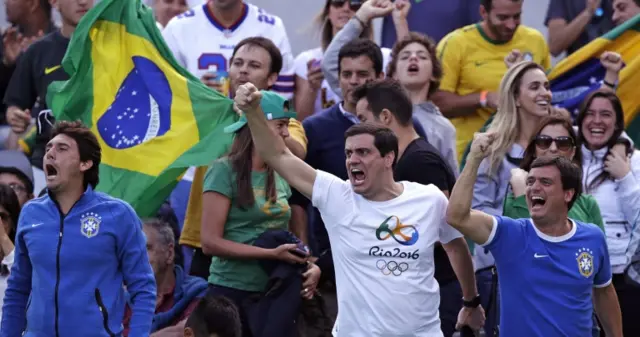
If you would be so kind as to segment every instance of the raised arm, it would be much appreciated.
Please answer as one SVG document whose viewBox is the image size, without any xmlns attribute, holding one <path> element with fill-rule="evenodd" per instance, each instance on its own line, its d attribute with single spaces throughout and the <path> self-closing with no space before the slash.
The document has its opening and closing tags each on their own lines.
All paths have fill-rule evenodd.
<svg viewBox="0 0 640 337">
<path fill-rule="evenodd" d="M 339 85 L 339 51 L 344 45 L 359 37 L 370 22 L 374 18 L 386 16 L 394 10 L 395 5 L 383 0 L 372 0 L 366 1 L 346 25 L 334 36 L 323 57 L 321 67 L 324 77 L 332 90 L 337 96 L 343 97 Z"/>
<path fill-rule="evenodd" d="M 606 69 L 604 80 L 602 85 L 600 89 L 607 90 L 614 93 L 619 80 L 619 74 L 624 65 L 624 62 L 620 54 L 615 52 L 607 51 L 602 54 L 600 59 L 602 66 Z"/>
<path fill-rule="evenodd" d="M 283 140 L 272 132 L 260 107 L 262 94 L 252 83 L 246 83 L 238 88 L 235 97 L 235 102 L 238 108 L 245 113 L 256 149 L 263 160 L 289 183 L 289 185 L 297 190 L 311 200 L 313 187 L 316 177 L 316 171 L 301 159 L 293 155 L 286 146 Z"/>
<path fill-rule="evenodd" d="M 447 223 L 478 244 L 485 244 L 489 239 L 493 229 L 494 223 L 494 219 L 491 215 L 471 209 L 471 205 L 473 196 L 473 189 L 477 176 L 480 164 L 484 157 L 488 154 L 490 146 L 494 139 L 494 134 L 485 133 L 481 134 L 477 133 L 474 137 L 466 164 L 452 191 L 447 209 Z"/>
</svg>

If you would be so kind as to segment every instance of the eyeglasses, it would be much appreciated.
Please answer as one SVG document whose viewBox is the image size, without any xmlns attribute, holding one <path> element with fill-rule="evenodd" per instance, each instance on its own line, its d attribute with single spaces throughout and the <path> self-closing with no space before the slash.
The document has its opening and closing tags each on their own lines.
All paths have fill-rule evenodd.
<svg viewBox="0 0 640 337">
<path fill-rule="evenodd" d="M 23 194 L 27 192 L 26 188 L 24 186 L 14 183 L 12 183 L 8 185 L 17 195 Z"/>
<path fill-rule="evenodd" d="M 352 11 L 356 11 L 362 6 L 363 0 L 348 0 L 349 4 L 349 6 Z M 333 7 L 338 8 L 342 7 L 347 1 L 347 0 L 331 0 L 330 2 Z"/>
<path fill-rule="evenodd" d="M 535 139 L 535 145 L 542 150 L 546 150 L 550 148 L 551 144 L 555 142 L 557 149 L 561 151 L 567 151 L 574 147 L 574 140 L 570 137 L 564 136 L 553 138 L 549 136 L 542 135 L 538 135 Z"/>
</svg>

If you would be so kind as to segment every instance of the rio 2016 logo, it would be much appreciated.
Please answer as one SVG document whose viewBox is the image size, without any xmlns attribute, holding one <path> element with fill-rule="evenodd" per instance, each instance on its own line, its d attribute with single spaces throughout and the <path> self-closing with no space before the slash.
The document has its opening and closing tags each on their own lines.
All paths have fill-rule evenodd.
<svg viewBox="0 0 640 337">
<path fill-rule="evenodd" d="M 417 229 L 412 225 L 408 225 L 402 224 L 397 216 L 389 216 L 378 228 L 376 231 L 376 235 L 377 239 L 383 241 L 392 238 L 397 242 L 402 245 L 406 246 L 410 246 L 414 244 L 418 241 L 419 237 Z M 393 221 L 396 223 L 390 226 L 389 222 Z"/>
</svg>

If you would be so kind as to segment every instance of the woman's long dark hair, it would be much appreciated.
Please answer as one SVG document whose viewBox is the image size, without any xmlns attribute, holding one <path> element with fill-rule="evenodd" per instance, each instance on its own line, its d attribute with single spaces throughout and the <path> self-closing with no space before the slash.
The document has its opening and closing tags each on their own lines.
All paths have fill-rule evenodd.
<svg viewBox="0 0 640 337">
<path fill-rule="evenodd" d="M 18 219 L 20 214 L 21 208 L 18 197 L 12 188 L 5 184 L 0 184 L 0 205 L 7 211 L 12 222 L 12 226 L 7 234 L 12 242 L 16 243 L 15 242 L 16 227 L 18 223 Z"/>
<path fill-rule="evenodd" d="M 541 122 L 539 127 L 525 150 L 523 159 L 521 163 L 520 168 L 526 171 L 529 171 L 532 163 L 536 158 L 536 147 L 535 140 L 537 136 L 539 136 L 544 128 L 551 125 L 562 125 L 567 131 L 574 144 L 575 152 L 572 162 L 582 169 L 582 156 L 580 142 L 575 132 L 570 120 L 560 117 L 554 116 L 552 117 L 545 117 Z"/>
<path fill-rule="evenodd" d="M 252 168 L 252 157 L 254 146 L 249 127 L 245 126 L 237 131 L 228 156 L 233 171 L 236 175 L 237 196 L 235 202 L 238 207 L 242 209 L 246 209 L 254 205 L 255 201 L 255 196 L 253 191 L 251 178 Z M 274 173 L 273 169 L 267 166 L 267 178 L 265 184 L 265 196 L 270 202 L 275 202 L 277 197 L 275 183 Z"/>
<path fill-rule="evenodd" d="M 611 149 L 618 141 L 624 130 L 624 114 L 621 102 L 615 93 L 603 90 L 597 90 L 588 95 L 583 102 L 576 120 L 578 127 L 578 137 L 581 143 L 588 146 L 583 133 L 582 125 L 584 120 L 593 100 L 596 98 L 603 98 L 608 100 L 612 105 L 616 118 L 614 131 L 611 137 L 605 146 L 608 148 L 605 158 L 610 154 Z M 585 187 L 585 193 L 590 193 L 605 181 L 612 179 L 611 175 L 602 168 L 600 174 L 587 185 Z"/>
</svg>

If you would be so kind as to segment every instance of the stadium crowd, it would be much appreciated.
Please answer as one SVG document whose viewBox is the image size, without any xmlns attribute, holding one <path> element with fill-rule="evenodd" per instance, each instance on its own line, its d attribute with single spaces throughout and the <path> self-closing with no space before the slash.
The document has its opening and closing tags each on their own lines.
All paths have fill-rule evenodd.
<svg viewBox="0 0 640 337">
<path fill-rule="evenodd" d="M 524 0 L 415 1 L 403 0 L 327 0 L 317 18 L 319 46 L 294 56 L 283 20 L 244 0 L 148 0 L 165 44 L 177 63 L 210 88 L 232 99 L 238 119 L 223 130 L 235 136 L 226 154 L 205 166 L 188 168 L 154 218 L 141 218 L 127 202 L 95 190 L 100 184 L 101 142 L 91 128 L 77 121 L 56 121 L 46 99 L 50 83 L 70 79 L 61 64 L 77 26 L 98 0 L 4 0 L 9 27 L 2 35 L 0 80 L 0 337 L 88 336 L 303 337 L 417 336 L 640 337 L 640 159 L 634 134 L 626 134 L 624 105 L 616 93 L 625 60 L 616 50 L 604 51 L 596 62 L 602 74 L 575 112 L 555 106 L 549 78 L 552 55 L 573 54 L 604 34 L 635 20 L 634 30 L 640 33 L 640 0 L 550 0 L 545 21 L 549 38 L 521 23 Z M 381 45 L 375 43 L 372 20 L 383 21 Z M 52 19 L 53 8 L 60 14 L 60 23 Z"/>
</svg>

